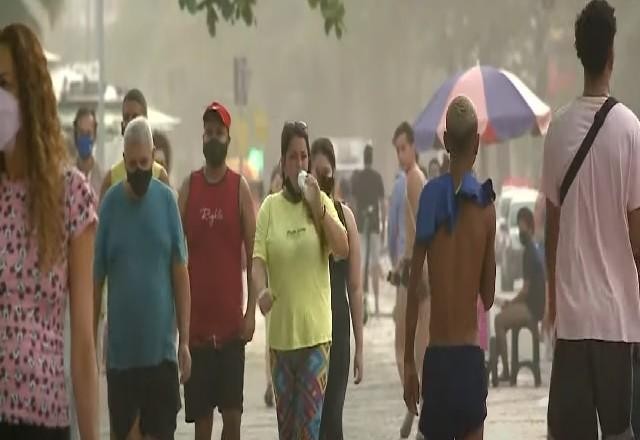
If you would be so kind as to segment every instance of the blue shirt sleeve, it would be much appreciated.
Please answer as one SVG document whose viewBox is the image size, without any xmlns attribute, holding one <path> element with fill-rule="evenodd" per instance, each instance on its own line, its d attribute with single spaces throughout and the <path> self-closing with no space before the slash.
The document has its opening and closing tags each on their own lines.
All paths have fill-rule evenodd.
<svg viewBox="0 0 640 440">
<path fill-rule="evenodd" d="M 183 264 L 187 263 L 187 256 L 185 239 L 182 224 L 176 199 L 173 193 L 169 190 L 167 191 L 169 202 L 169 223 L 172 249 L 173 261 Z"/>
</svg>

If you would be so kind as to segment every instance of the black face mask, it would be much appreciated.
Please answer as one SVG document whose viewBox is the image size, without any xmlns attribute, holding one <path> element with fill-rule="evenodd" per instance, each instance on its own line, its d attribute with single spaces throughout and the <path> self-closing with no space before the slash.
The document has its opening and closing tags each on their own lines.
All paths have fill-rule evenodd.
<svg viewBox="0 0 640 440">
<path fill-rule="evenodd" d="M 228 147 L 228 143 L 224 143 L 215 138 L 203 143 L 203 153 L 206 160 L 207 165 L 215 168 L 223 164 L 227 156 Z"/>
<path fill-rule="evenodd" d="M 298 203 L 302 201 L 303 195 L 302 197 L 302 192 L 295 188 L 294 186 L 288 177 L 285 177 L 284 182 L 284 186 L 289 197 L 289 200 L 293 202 L 294 203 Z"/>
<path fill-rule="evenodd" d="M 528 232 L 521 230 L 519 230 L 519 238 L 520 242 L 522 245 L 526 245 L 529 242 L 530 238 Z"/>
<path fill-rule="evenodd" d="M 329 197 L 331 197 L 334 189 L 335 181 L 333 176 L 329 176 L 323 175 L 325 176 L 319 176 L 318 181 L 319 186 L 322 191 L 326 193 Z"/>
<path fill-rule="evenodd" d="M 134 172 L 127 171 L 127 180 L 134 194 L 139 197 L 143 197 L 146 193 L 148 189 L 152 176 L 152 169 L 144 170 L 137 168 Z"/>
</svg>

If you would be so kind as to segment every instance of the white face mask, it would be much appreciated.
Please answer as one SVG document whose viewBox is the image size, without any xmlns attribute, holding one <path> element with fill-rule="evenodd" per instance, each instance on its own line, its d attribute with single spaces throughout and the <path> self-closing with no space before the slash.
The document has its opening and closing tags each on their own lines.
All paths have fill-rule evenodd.
<svg viewBox="0 0 640 440">
<path fill-rule="evenodd" d="M 15 143 L 15 138 L 17 133 L 21 126 L 18 102 L 15 97 L 5 90 L 0 87 L 0 152 L 9 151 L 13 150 Z"/>
</svg>

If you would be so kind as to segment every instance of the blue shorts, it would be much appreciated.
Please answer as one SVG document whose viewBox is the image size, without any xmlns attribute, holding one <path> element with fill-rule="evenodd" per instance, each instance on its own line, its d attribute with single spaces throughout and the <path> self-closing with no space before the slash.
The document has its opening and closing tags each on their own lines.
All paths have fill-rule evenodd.
<svg viewBox="0 0 640 440">
<path fill-rule="evenodd" d="M 420 432 L 429 440 L 451 440 L 464 437 L 481 427 L 487 415 L 486 400 L 488 393 L 484 354 L 481 348 L 477 346 L 429 346 L 426 351 L 424 359 L 422 385 L 423 406 L 420 417 L 419 426 Z"/>
</svg>

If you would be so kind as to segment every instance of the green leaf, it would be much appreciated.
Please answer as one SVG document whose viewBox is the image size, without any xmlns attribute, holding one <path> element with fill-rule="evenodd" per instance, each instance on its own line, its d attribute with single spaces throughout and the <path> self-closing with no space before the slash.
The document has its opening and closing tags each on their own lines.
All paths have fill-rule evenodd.
<svg viewBox="0 0 640 440">
<path fill-rule="evenodd" d="M 215 8 L 211 5 L 207 8 L 207 24 L 210 36 L 215 38 L 216 34 L 216 26 L 219 18 Z"/>
<path fill-rule="evenodd" d="M 180 0 L 179 2 L 180 8 L 184 10 L 185 9 L 191 14 L 196 14 L 198 10 L 197 5 L 197 0 Z"/>
<path fill-rule="evenodd" d="M 224 20 L 228 22 L 234 23 L 235 19 L 234 17 L 235 15 L 234 13 L 236 9 L 237 5 L 231 2 L 233 0 L 217 0 L 217 4 L 220 11 Z"/>
<path fill-rule="evenodd" d="M 206 9 L 207 21 L 207 26 L 211 36 L 215 37 L 218 23 L 221 17 L 224 22 L 234 25 L 237 21 L 242 20 L 247 26 L 256 25 L 257 21 L 254 10 L 257 0 L 178 0 L 179 5 L 182 10 L 187 10 L 191 15 L 196 15 Z M 344 32 L 344 26 L 345 8 L 342 0 L 307 0 L 309 7 L 314 10 L 319 8 L 324 20 L 324 28 L 327 35 L 334 31 L 337 38 L 340 39 Z M 50 0 L 53 1 L 65 1 L 63 0 Z"/>
</svg>

